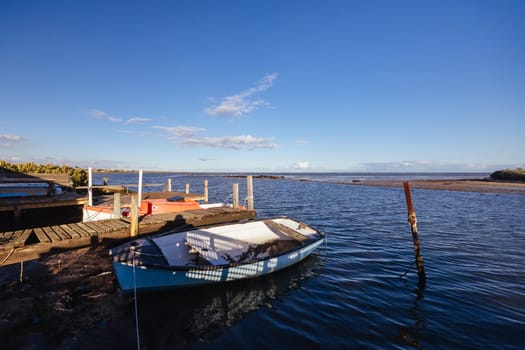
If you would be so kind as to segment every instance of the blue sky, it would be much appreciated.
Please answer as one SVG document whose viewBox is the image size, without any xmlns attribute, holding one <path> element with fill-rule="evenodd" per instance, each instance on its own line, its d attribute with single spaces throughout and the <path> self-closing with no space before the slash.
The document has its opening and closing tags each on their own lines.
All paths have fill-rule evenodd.
<svg viewBox="0 0 525 350">
<path fill-rule="evenodd" d="M 377 0 L 317 1 L 38 1 L 0 1 L 0 159 L 13 162 L 65 163 L 78 166 L 177 171 L 240 171 L 263 172 L 321 171 L 488 171 L 525 166 L 525 0 L 381 1 Z"/>
</svg>

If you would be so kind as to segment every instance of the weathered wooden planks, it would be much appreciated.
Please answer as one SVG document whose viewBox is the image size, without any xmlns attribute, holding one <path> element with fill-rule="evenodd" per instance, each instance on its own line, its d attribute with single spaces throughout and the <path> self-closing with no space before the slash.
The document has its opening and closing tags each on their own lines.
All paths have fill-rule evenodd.
<svg viewBox="0 0 525 350">
<path fill-rule="evenodd" d="M 0 233 L 0 264 L 10 264 L 39 258 L 43 255 L 61 251 L 65 249 L 75 249 L 101 243 L 112 244 L 120 240 L 130 238 L 129 223 L 123 219 L 111 219 L 96 222 L 76 223 L 42 227 Z M 188 228 L 255 218 L 255 211 L 248 211 L 223 207 L 219 208 L 192 210 L 176 213 L 153 215 L 142 218 L 139 223 L 139 235 L 154 233 L 183 227 Z"/>
<path fill-rule="evenodd" d="M 52 227 L 48 226 L 49 227 L 43 227 L 42 229 L 47 236 L 52 242 L 61 241 L 62 239 L 62 237 L 55 232 Z"/>
<path fill-rule="evenodd" d="M 51 239 L 47 236 L 42 228 L 36 228 L 35 227 L 34 232 L 41 244 L 42 243 L 47 243 L 51 242 Z"/>
</svg>

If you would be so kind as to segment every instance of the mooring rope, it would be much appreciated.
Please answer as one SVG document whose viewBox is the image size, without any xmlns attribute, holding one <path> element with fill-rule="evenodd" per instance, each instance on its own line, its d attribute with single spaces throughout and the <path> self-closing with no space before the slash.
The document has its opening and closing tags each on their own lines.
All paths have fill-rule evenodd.
<svg viewBox="0 0 525 350">
<path fill-rule="evenodd" d="M 11 256 L 14 253 L 15 249 L 16 248 L 12 248 L 10 252 L 8 254 L 2 261 L 1 263 L 0 261 L 0 265 L 3 265 Z"/>
<path fill-rule="evenodd" d="M 402 275 L 400 275 L 400 278 L 402 278 L 406 276 L 407 274 L 413 267 L 416 262 L 416 260 L 414 260 L 414 261 Z"/>
<path fill-rule="evenodd" d="M 135 257 L 135 250 L 133 246 L 130 247 L 132 254 L 133 275 L 134 299 L 135 317 L 136 329 L 137 349 L 140 350 L 140 342 L 139 327 L 138 312 L 137 297 L 136 284 Z"/>
</svg>

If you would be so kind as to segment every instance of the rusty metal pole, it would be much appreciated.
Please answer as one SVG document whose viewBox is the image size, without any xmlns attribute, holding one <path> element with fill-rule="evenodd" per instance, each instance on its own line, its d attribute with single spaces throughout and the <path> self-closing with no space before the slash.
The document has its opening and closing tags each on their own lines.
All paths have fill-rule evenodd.
<svg viewBox="0 0 525 350">
<path fill-rule="evenodd" d="M 426 281 L 426 275 L 424 269 L 424 265 L 423 258 L 421 252 L 417 229 L 417 220 L 415 212 L 413 207 L 410 190 L 410 186 L 408 182 L 403 182 L 408 212 L 408 222 L 410 223 L 411 227 L 413 241 L 416 263 L 418 271 L 419 285 L 420 288 L 424 288 Z"/>
</svg>

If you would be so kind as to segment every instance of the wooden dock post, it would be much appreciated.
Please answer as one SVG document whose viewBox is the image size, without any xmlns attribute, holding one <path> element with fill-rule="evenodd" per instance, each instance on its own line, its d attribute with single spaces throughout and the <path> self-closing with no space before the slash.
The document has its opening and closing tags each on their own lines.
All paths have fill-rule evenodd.
<svg viewBox="0 0 525 350">
<path fill-rule="evenodd" d="M 208 179 L 204 180 L 204 203 L 208 203 L 208 180 L 206 180 Z"/>
<path fill-rule="evenodd" d="M 168 178 L 167 181 L 167 192 L 172 192 L 172 182 L 171 178 Z"/>
<path fill-rule="evenodd" d="M 405 181 L 404 184 L 403 182 L 408 212 L 408 222 L 410 223 L 411 227 L 416 263 L 418 271 L 419 285 L 420 289 L 424 288 L 426 283 L 426 275 L 424 269 L 424 265 L 423 258 L 421 252 L 417 229 L 417 220 L 415 212 L 413 206 L 411 196 L 409 183 Z"/>
<path fill-rule="evenodd" d="M 233 207 L 234 209 L 238 209 L 239 207 L 239 185 L 238 183 L 234 183 L 233 186 Z"/>
<path fill-rule="evenodd" d="M 116 192 L 114 193 L 113 202 L 113 217 L 117 219 L 121 219 L 121 196 L 120 192 Z"/>
<path fill-rule="evenodd" d="M 249 175 L 248 177 L 247 175 L 247 196 L 248 206 L 248 210 L 254 210 L 254 206 L 253 189 L 253 176 Z"/>
<path fill-rule="evenodd" d="M 190 185 L 187 183 L 185 186 L 185 193 L 189 194 L 190 192 Z"/>
<path fill-rule="evenodd" d="M 132 194 L 131 201 L 131 214 L 130 212 L 131 217 L 130 230 L 130 237 L 134 237 L 138 235 L 139 226 L 138 203 L 138 195 L 136 194 Z"/>
</svg>

